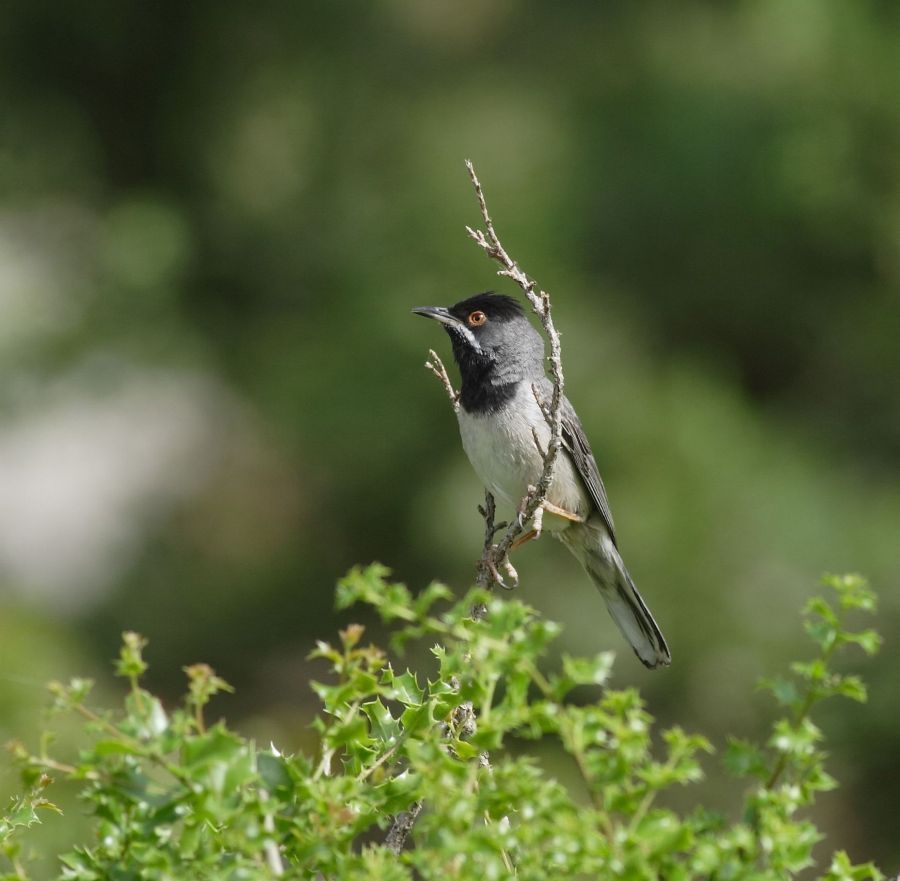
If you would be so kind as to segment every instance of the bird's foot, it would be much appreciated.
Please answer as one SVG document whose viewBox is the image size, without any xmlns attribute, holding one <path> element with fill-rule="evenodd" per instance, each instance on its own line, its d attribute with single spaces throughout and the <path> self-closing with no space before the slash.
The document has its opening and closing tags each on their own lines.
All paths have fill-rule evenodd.
<svg viewBox="0 0 900 881">
<path fill-rule="evenodd" d="M 493 553 L 490 553 L 483 558 L 481 562 L 487 571 L 490 580 L 488 584 L 496 584 L 506 590 L 510 590 L 514 588 L 505 582 L 497 567 Z"/>
<path fill-rule="evenodd" d="M 524 508 L 520 507 L 516 512 L 515 523 L 518 529 L 523 530 L 525 527 L 527 520 Z"/>
<path fill-rule="evenodd" d="M 537 512 L 531 515 L 527 515 L 527 509 L 537 490 L 534 485 L 528 485 L 525 495 L 516 511 L 515 524 L 519 531 L 525 530 L 529 519 L 533 521 Z M 538 527 L 538 536 L 540 533 L 540 527 Z"/>
<path fill-rule="evenodd" d="M 506 554 L 502 558 L 498 557 L 496 545 L 491 545 L 484 553 L 477 565 L 479 573 L 476 579 L 477 583 L 489 589 L 494 583 L 505 590 L 512 590 L 519 586 L 519 575 Z M 498 567 L 502 567 L 505 572 L 509 582 L 505 580 Z"/>
<path fill-rule="evenodd" d="M 519 577 L 517 572 L 510 560 L 508 556 L 506 556 L 503 561 L 503 566 L 509 578 L 511 583 L 507 584 L 501 581 L 500 586 L 507 590 L 512 590 L 518 586 L 519 582 Z"/>
<path fill-rule="evenodd" d="M 505 587 L 502 577 L 496 567 L 494 560 L 490 556 L 485 560 L 485 564 L 489 573 L 493 583 L 496 583 Z"/>
<path fill-rule="evenodd" d="M 542 532 L 543 524 L 543 519 L 544 507 L 539 505 L 536 509 L 532 518 L 534 538 L 539 538 Z"/>
</svg>

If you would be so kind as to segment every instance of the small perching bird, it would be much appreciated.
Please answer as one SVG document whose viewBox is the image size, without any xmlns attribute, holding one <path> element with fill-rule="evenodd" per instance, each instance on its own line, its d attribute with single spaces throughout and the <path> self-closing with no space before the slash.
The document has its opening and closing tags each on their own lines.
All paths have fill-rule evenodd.
<svg viewBox="0 0 900 881">
<path fill-rule="evenodd" d="M 489 491 L 508 505 L 518 506 L 529 488 L 540 479 L 551 431 L 534 391 L 549 403 L 554 389 L 544 370 L 544 340 L 526 317 L 520 304 L 513 298 L 489 292 L 476 295 L 449 307 L 416 307 L 413 312 L 440 322 L 448 333 L 462 380 L 457 411 L 463 447 L 474 469 Z M 662 633 L 637 590 L 619 554 L 612 516 L 597 465 L 577 414 L 567 398 L 561 398 L 562 445 L 543 507 L 542 528 L 560 539 L 583 566 L 599 590 L 612 617 L 642 663 L 651 669 L 671 664 L 671 656 Z"/>
</svg>

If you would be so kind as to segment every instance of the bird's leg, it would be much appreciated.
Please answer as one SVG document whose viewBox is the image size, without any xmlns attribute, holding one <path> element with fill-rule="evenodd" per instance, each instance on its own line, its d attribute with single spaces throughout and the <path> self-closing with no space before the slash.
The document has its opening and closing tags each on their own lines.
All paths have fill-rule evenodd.
<svg viewBox="0 0 900 881">
<path fill-rule="evenodd" d="M 532 517 L 532 528 L 515 540 L 510 547 L 510 551 L 514 550 L 530 541 L 538 538 L 542 535 L 543 517 L 545 511 L 573 522 L 580 523 L 584 522 L 586 518 L 568 511 L 545 500 L 535 511 Z M 522 509 L 517 514 L 517 522 L 524 527 Z"/>
<path fill-rule="evenodd" d="M 545 500 L 542 504 L 542 508 L 548 512 L 573 522 L 580 523 L 585 522 L 586 518 L 582 516 L 559 507 Z M 534 519 L 537 520 L 537 511 Z"/>
<path fill-rule="evenodd" d="M 510 545 L 510 552 L 525 544 L 529 541 L 538 537 L 538 533 L 536 529 L 532 529 L 520 536 Z"/>
</svg>

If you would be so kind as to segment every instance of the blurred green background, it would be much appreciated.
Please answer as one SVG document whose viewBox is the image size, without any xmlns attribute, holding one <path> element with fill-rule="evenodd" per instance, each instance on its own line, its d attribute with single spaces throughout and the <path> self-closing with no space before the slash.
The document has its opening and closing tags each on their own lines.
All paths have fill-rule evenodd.
<svg viewBox="0 0 900 881">
<path fill-rule="evenodd" d="M 0 739 L 37 737 L 45 679 L 83 673 L 106 679 L 123 628 L 150 637 L 151 685 L 174 699 L 183 689 L 180 666 L 205 659 L 239 690 L 221 709 L 244 730 L 289 748 L 311 743 L 308 647 L 333 633 L 332 582 L 353 563 L 381 559 L 414 588 L 436 578 L 464 587 L 480 548 L 479 485 L 464 459 L 444 393 L 422 365 L 429 346 L 449 354 L 440 330 L 408 314 L 412 305 L 449 303 L 488 287 L 514 293 L 463 232 L 479 219 L 462 160 L 474 160 L 505 246 L 553 295 L 571 396 L 586 424 L 611 497 L 624 557 L 673 646 L 673 668 L 649 674 L 623 645 L 587 579 L 561 546 L 545 540 L 520 551 L 521 596 L 564 624 L 568 651 L 619 650 L 618 684 L 637 683 L 662 721 L 715 735 L 761 733 L 772 711 L 752 683 L 806 653 L 798 613 L 821 571 L 863 571 L 880 592 L 884 651 L 863 669 L 872 693 L 865 709 L 837 706 L 824 721 L 843 788 L 817 806 L 833 845 L 898 871 L 900 611 L 900 69 L 900 5 L 884 2 L 627 3 L 448 0 L 234 4 L 91 2 L 6 4 L 0 23 Z M 728 805 L 728 787 L 711 766 L 710 798 Z M 0 798 L 18 785 L 10 767 L 0 773 Z"/>
</svg>

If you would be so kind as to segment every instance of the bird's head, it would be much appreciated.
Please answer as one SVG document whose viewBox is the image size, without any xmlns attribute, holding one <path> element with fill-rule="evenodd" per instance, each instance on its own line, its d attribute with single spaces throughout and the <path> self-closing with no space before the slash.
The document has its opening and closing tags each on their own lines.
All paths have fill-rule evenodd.
<svg viewBox="0 0 900 881">
<path fill-rule="evenodd" d="M 531 325 L 518 301 L 507 296 L 487 291 L 468 298 L 449 307 L 437 306 L 416 307 L 412 312 L 436 320 L 442 324 L 450 337 L 455 359 L 460 368 L 464 383 L 475 376 L 495 384 L 520 380 L 543 375 L 544 342 L 541 336 Z"/>
</svg>

